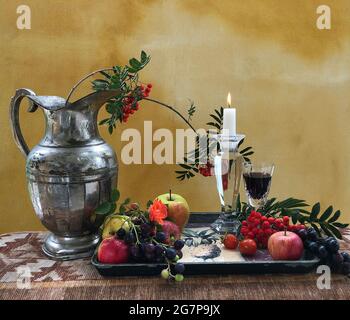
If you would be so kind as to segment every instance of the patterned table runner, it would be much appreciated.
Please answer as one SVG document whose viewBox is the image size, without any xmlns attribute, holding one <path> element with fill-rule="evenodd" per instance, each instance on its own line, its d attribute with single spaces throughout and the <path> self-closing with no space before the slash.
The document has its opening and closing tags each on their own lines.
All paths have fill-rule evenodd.
<svg viewBox="0 0 350 320">
<path fill-rule="evenodd" d="M 41 252 L 41 245 L 47 233 L 41 232 L 19 233 L 0 235 L 0 299 L 173 299 L 295 299 L 350 299 L 350 279 L 341 275 L 332 275 L 331 289 L 318 290 L 316 283 L 319 275 L 314 272 L 302 275 L 232 275 L 188 276 L 183 283 L 168 283 L 158 277 L 127 277 L 108 279 L 101 277 L 90 263 L 90 259 L 85 259 L 70 261 L 55 261 L 48 258 Z M 347 230 L 344 234 L 344 241 L 340 242 L 342 249 L 350 250 L 350 234 Z"/>
</svg>

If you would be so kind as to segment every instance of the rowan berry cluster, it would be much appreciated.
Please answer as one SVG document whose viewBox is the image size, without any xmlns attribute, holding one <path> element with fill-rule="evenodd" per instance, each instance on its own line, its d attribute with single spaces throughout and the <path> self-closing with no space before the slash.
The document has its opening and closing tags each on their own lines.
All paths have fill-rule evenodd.
<svg viewBox="0 0 350 320">
<path fill-rule="evenodd" d="M 304 225 L 300 224 L 291 225 L 289 216 L 283 216 L 283 218 L 277 218 L 264 216 L 260 212 L 252 211 L 247 220 L 242 221 L 241 233 L 244 238 L 252 239 L 256 241 L 257 245 L 261 248 L 266 248 L 268 241 L 269 237 L 276 232 L 285 230 L 292 231 L 297 231 L 302 229 L 306 229 Z"/>
<path fill-rule="evenodd" d="M 122 111 L 123 113 L 122 118 L 123 122 L 127 122 L 128 119 L 130 115 L 134 114 L 139 108 L 140 107 L 139 102 L 141 100 L 148 97 L 152 89 L 152 84 L 148 84 L 145 86 L 146 85 L 141 85 L 137 87 L 134 91 L 135 94 L 131 95 L 131 94 L 123 99 L 123 104 Z"/>
</svg>

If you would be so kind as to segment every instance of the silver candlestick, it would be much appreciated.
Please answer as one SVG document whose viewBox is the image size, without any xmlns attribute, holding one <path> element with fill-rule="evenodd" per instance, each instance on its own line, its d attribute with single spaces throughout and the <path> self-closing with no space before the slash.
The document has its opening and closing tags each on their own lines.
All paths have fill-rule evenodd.
<svg viewBox="0 0 350 320">
<path fill-rule="evenodd" d="M 217 154 L 213 156 L 214 173 L 216 178 L 217 191 L 218 191 L 221 207 L 221 213 L 219 217 L 211 226 L 218 234 L 232 233 L 236 234 L 240 226 L 240 223 L 238 219 L 237 201 L 239 196 L 239 192 L 244 160 L 242 155 L 238 151 L 238 146 L 240 141 L 245 138 L 245 135 L 241 134 L 230 136 L 219 134 L 221 135 L 217 135 L 217 141 L 219 146 Z"/>
</svg>

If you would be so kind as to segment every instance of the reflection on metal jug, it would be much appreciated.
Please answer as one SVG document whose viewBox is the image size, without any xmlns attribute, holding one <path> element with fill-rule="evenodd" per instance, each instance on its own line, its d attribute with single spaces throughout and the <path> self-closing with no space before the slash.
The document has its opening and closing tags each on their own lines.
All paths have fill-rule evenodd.
<svg viewBox="0 0 350 320">
<path fill-rule="evenodd" d="M 94 211 L 99 204 L 109 199 L 112 188 L 116 187 L 118 172 L 118 163 L 114 150 L 100 137 L 98 129 L 97 116 L 100 107 L 112 97 L 118 95 L 119 90 L 107 91 L 100 91 L 89 95 L 73 103 L 68 103 L 64 98 L 53 96 L 37 96 L 33 91 L 26 89 L 18 89 L 11 102 L 10 113 L 14 138 L 17 145 L 26 158 L 26 172 L 29 192 L 34 209 L 42 224 L 51 232 L 43 245 L 43 250 L 49 257 L 66 260 L 90 256 L 99 240 L 98 229 L 102 221 L 95 215 Z M 22 135 L 19 124 L 19 109 L 21 101 L 25 97 L 29 99 L 30 105 L 28 112 L 34 112 L 40 107 L 44 114 L 46 122 L 45 137 L 30 151 Z"/>
</svg>

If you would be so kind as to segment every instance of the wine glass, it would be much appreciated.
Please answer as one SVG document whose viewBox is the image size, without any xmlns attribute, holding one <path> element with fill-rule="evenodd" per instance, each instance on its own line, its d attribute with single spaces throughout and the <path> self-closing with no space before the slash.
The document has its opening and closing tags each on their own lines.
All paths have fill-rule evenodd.
<svg viewBox="0 0 350 320">
<path fill-rule="evenodd" d="M 255 163 L 245 162 L 243 168 L 243 177 L 244 183 L 249 205 L 256 210 L 263 207 L 266 203 L 270 188 L 272 176 L 274 171 L 274 164 L 272 163 L 260 162 L 262 163 L 257 162 Z"/>
</svg>

